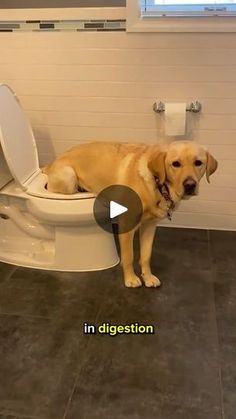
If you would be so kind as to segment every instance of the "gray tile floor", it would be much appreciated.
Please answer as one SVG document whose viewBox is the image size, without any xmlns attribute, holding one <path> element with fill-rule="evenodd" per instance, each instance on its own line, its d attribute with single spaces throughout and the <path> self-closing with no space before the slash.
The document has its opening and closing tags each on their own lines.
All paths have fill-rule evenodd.
<svg viewBox="0 0 236 419">
<path fill-rule="evenodd" d="M 125 289 L 122 283 L 120 267 L 98 273 L 71 274 L 41 271 L 0 264 L 0 419 L 124 419 L 235 419 L 236 411 L 236 233 L 194 230 L 168 229 L 162 228 L 157 232 L 152 261 L 153 271 L 161 278 L 163 286 L 159 289 Z M 83 322 L 97 325 L 101 323 L 126 324 L 136 322 L 155 325 L 155 335 L 124 335 L 112 336 L 83 334 Z"/>
</svg>

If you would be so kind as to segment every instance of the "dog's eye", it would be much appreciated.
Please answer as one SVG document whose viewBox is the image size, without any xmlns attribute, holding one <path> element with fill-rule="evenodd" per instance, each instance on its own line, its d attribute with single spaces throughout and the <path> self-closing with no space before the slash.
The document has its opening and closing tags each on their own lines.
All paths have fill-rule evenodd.
<svg viewBox="0 0 236 419">
<path fill-rule="evenodd" d="M 181 165 L 182 164 L 178 161 L 174 161 L 173 163 L 172 161 L 172 166 L 175 167 L 180 167 Z"/>
<path fill-rule="evenodd" d="M 194 166 L 201 166 L 203 164 L 201 160 L 195 160 L 194 164 L 196 165 Z"/>
</svg>

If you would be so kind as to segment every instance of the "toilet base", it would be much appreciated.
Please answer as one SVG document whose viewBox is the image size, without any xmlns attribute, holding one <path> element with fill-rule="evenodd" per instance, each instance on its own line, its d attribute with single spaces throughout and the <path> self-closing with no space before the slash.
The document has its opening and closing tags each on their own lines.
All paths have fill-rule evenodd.
<svg viewBox="0 0 236 419">
<path fill-rule="evenodd" d="M 63 269 L 55 264 L 39 263 L 33 260 L 29 257 L 25 257 L 20 259 L 18 259 L 17 255 L 12 255 L 12 257 L 9 257 L 9 255 L 3 253 L 1 254 L 0 255 L 0 262 L 5 263 L 11 265 L 29 268 L 44 270 L 52 271 L 65 272 L 91 272 L 100 271 L 112 268 L 118 265 L 120 261 L 119 257 L 116 262 L 114 264 L 95 268 L 83 269 L 77 268 L 79 269 Z"/>
<path fill-rule="evenodd" d="M 113 267 L 120 262 L 113 235 L 104 231 L 96 224 L 80 227 L 56 227 L 53 241 L 37 238 L 33 238 L 23 232 L 10 220 L 0 220 L 0 227 L 3 226 L 0 241 L 0 261 L 10 264 L 39 269 L 70 272 L 84 272 L 104 270 Z"/>
</svg>

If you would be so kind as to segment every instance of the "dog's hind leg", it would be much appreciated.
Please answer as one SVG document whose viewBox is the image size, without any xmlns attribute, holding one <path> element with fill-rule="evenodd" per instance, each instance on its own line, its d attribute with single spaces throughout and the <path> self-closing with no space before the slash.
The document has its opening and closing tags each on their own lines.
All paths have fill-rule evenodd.
<svg viewBox="0 0 236 419">
<path fill-rule="evenodd" d="M 77 176 L 75 172 L 72 167 L 68 166 L 59 166 L 53 169 L 51 168 L 48 173 L 48 182 L 47 187 L 48 191 L 57 193 L 68 194 L 72 194 L 77 192 L 78 188 L 78 181 Z"/>
<path fill-rule="evenodd" d="M 150 266 L 150 262 L 152 251 L 153 241 L 156 229 L 156 221 L 150 221 L 140 225 L 140 263 L 142 274 L 142 278 L 144 282 L 146 287 L 157 287 L 161 285 L 160 281 L 157 277 L 152 274 Z"/>
</svg>

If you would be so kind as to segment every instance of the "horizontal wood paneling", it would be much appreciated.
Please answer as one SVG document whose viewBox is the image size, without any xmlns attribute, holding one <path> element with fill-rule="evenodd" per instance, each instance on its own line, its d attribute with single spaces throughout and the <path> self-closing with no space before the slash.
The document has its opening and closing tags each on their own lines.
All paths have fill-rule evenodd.
<svg viewBox="0 0 236 419">
<path fill-rule="evenodd" d="M 165 139 L 159 130 L 127 128 L 116 127 L 115 129 L 107 127 L 100 127 L 98 132 L 98 127 L 82 126 L 46 126 L 34 124 L 34 130 L 35 134 L 38 140 L 47 140 L 49 136 L 58 140 L 81 141 L 87 141 L 91 140 L 96 141 L 98 137 L 104 141 L 123 141 L 155 143 L 156 141 L 160 142 L 162 137 L 164 142 Z M 235 138 L 236 134 L 235 131 L 225 132 L 221 131 L 217 132 L 212 130 L 193 132 L 192 138 L 200 143 L 209 145 L 216 144 L 221 144 L 224 140 L 224 145 L 235 144 Z M 228 162 L 224 170 L 229 169 Z M 232 159 L 231 155 L 230 159 Z M 233 162 L 235 164 L 234 159 Z"/>
<path fill-rule="evenodd" d="M 236 229 L 236 34 L 199 34 L 106 33 L 4 33 L 0 35 L 0 78 L 15 90 L 32 124 L 38 147 L 41 164 L 45 164 L 58 154 L 71 147 L 82 142 L 101 140 L 106 141 L 123 141 L 152 143 L 170 141 L 164 137 L 163 115 L 157 115 L 151 110 L 155 100 L 191 102 L 196 99 L 201 101 L 204 109 L 200 115 L 188 115 L 188 138 L 199 142 L 206 146 L 219 162 L 219 169 L 212 178 L 210 186 L 204 178 L 201 185 L 199 197 L 183 202 L 173 218 L 173 222 L 166 221 L 161 224 L 201 228 Z"/>
<path fill-rule="evenodd" d="M 158 82 L 153 83 L 149 82 L 138 82 L 104 81 L 82 81 L 74 80 L 73 82 L 66 80 L 57 81 L 53 80 L 40 80 L 10 79 L 10 75 L 6 78 L 2 77 L 2 81 L 10 82 L 19 95 L 33 95 L 46 96 L 51 95 L 59 97 L 64 96 L 95 97 L 108 97 L 137 98 L 141 99 L 148 98 L 156 99 L 161 98 L 164 100 L 182 100 L 185 98 L 196 98 L 229 99 L 234 99 L 236 96 L 236 83 L 228 82 L 227 80 L 222 83 L 212 83 L 211 81 L 198 83 L 175 82 L 173 79 L 171 82 Z M 221 107 L 221 102 L 215 100 L 215 106 Z"/>
<path fill-rule="evenodd" d="M 55 7 L 51 8 L 47 7 L 43 8 L 27 8 L 19 9 L 21 8 L 0 9 L 0 21 L 14 21 L 19 20 L 23 21 L 28 20 L 42 20 L 46 21 L 55 20 L 80 20 L 87 19 L 85 20 L 96 19 L 124 19 L 126 15 L 126 9 L 123 7 L 109 7 L 105 8 L 101 7 L 92 7 L 94 8 L 86 7 Z"/>
<path fill-rule="evenodd" d="M 68 0 L 36 0 L 38 1 L 32 0 L 21 0 L 20 2 L 17 0 L 1 0 L 0 9 L 3 8 L 7 9 L 12 8 L 39 8 L 71 7 L 121 7 L 126 5 L 126 0 Z"/>
<path fill-rule="evenodd" d="M 55 111 L 72 112 L 76 109 L 77 111 L 86 112 L 92 111 L 95 112 L 110 112 L 113 110 L 116 112 L 135 113 L 133 112 L 142 113 L 146 113 L 150 114 L 150 110 L 156 98 L 139 98 L 142 100 L 137 100 L 137 98 L 127 97 L 118 98 L 116 97 L 84 97 L 82 101 L 81 96 L 66 96 L 26 95 L 21 95 L 21 101 L 24 107 L 28 111 L 36 110 L 45 111 Z M 236 99 L 222 99 L 219 105 L 214 99 L 201 98 L 201 102 L 204 108 L 204 114 L 225 115 L 235 115 L 236 103 Z M 168 100 L 173 100 L 175 99 L 172 95 Z M 189 103 L 193 99 L 189 96 Z M 183 100 L 187 101 L 186 95 Z M 177 99 L 180 100 L 179 96 Z"/>
<path fill-rule="evenodd" d="M 142 65 L 138 66 L 134 65 L 68 65 L 50 65 L 44 64 L 34 65 L 30 65 L 21 64 L 17 65 L 17 74 L 15 71 L 15 65 L 1 64 L 1 73 L 3 78 L 27 80 L 29 79 L 39 81 L 62 80 L 66 80 L 70 82 L 77 81 L 111 81 L 115 82 L 118 80 L 121 82 L 154 82 L 158 78 L 159 82 L 184 82 L 193 82 L 197 83 L 209 81 L 214 82 L 236 82 L 236 74 L 234 66 L 225 66 L 223 71 L 221 67 L 214 67 L 214 73 L 211 66 L 154 66 Z"/>
<path fill-rule="evenodd" d="M 203 33 L 172 33 L 148 33 L 144 34 L 140 33 L 101 33 L 99 34 L 90 32 L 88 33 L 80 33 L 79 38 L 77 33 L 39 33 L 30 33 L 11 34 L 5 33 L 1 34 L 0 43 L 0 47 L 9 48 L 27 48 L 32 49 L 32 45 L 36 49 L 44 49 L 50 48 L 54 50 L 77 48 L 90 48 L 113 49 L 114 47 L 120 49 L 128 49 L 132 48 L 137 49 L 168 49 L 172 51 L 178 49 L 206 50 L 209 54 L 212 48 L 232 50 L 236 48 L 235 44 L 236 40 L 236 33 L 211 33 L 207 34 Z M 92 15 L 90 10 L 90 18 L 96 18 Z M 118 18 L 123 18 L 120 12 Z M 122 13 L 125 17 L 125 12 Z"/>
<path fill-rule="evenodd" d="M 29 65 L 42 65 L 42 55 L 47 65 L 67 65 L 71 66 L 78 65 L 119 65 L 130 66 L 134 65 L 145 66 L 148 61 L 148 66 L 158 66 L 156 67 L 171 66 L 189 67 L 198 66 L 210 66 L 214 65 L 218 67 L 232 66 L 236 65 L 236 48 L 227 49 L 223 48 L 213 48 L 209 51 L 200 48 L 196 49 L 189 49 L 183 48 L 176 50 L 171 50 L 167 48 L 163 49 L 153 48 L 141 48 L 137 49 L 133 48 L 126 49 L 112 48 L 91 48 L 77 47 L 65 49 L 59 49 L 47 48 L 41 49 L 41 56 L 32 46 L 27 51 L 21 48 L 9 48 L 2 51 L 0 58 L 0 64 L 15 64 L 20 65 L 26 58 Z"/>
</svg>

